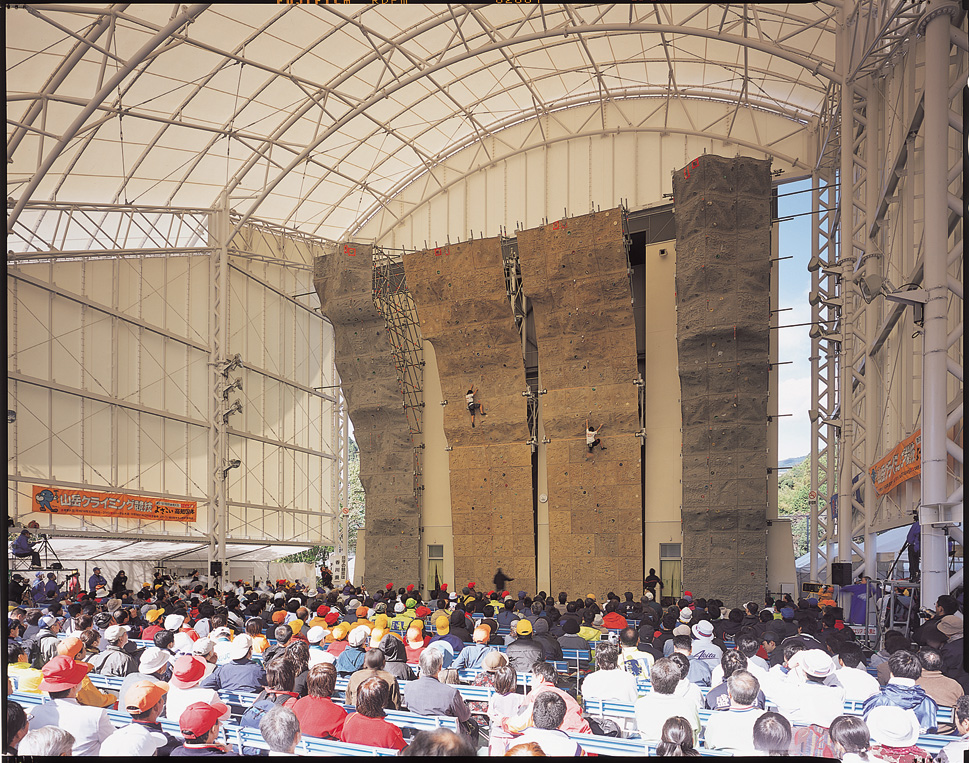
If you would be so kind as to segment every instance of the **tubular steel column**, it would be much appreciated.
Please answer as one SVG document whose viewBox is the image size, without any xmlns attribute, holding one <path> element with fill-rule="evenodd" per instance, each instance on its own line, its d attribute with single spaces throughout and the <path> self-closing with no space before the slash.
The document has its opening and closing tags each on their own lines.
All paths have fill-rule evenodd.
<svg viewBox="0 0 969 763">
<path fill-rule="evenodd" d="M 929 296 L 924 311 L 922 391 L 921 502 L 921 592 L 923 605 L 933 605 L 939 595 L 948 593 L 946 538 L 941 527 L 933 527 L 931 523 L 940 521 L 943 507 L 947 502 L 947 435 L 946 431 L 948 355 L 947 305 L 949 292 L 947 276 L 948 244 L 948 143 L 949 115 L 948 83 L 951 18 L 960 11 L 954 3 L 933 3 L 923 21 L 925 38 L 925 117 L 923 126 L 924 166 L 924 234 L 925 246 L 923 287 Z"/>
<path fill-rule="evenodd" d="M 863 307 L 865 338 L 862 358 L 865 362 L 865 447 L 863 453 L 865 467 L 875 463 L 880 457 L 879 449 L 881 430 L 883 390 L 883 374 L 878 358 L 867 356 L 867 350 L 874 342 L 880 327 L 880 316 L 886 300 L 876 299 Z M 881 123 L 881 91 L 869 77 L 866 117 L 868 125 L 865 152 L 865 160 L 867 166 L 865 196 L 865 231 L 871 230 L 871 222 L 876 215 L 881 185 L 879 160 L 878 127 Z M 861 508 L 864 519 L 864 574 L 877 579 L 877 535 L 873 527 L 878 507 L 883 499 L 876 492 L 868 468 L 863 468 L 859 487 L 864 486 L 864 503 Z M 863 234 L 865 249 L 864 266 L 860 271 L 861 275 L 881 274 L 885 268 L 879 240 L 883 237 L 880 228 L 873 238 Z"/>
<path fill-rule="evenodd" d="M 213 562 L 221 563 L 221 571 L 217 577 L 220 590 L 226 574 L 225 531 L 227 518 L 226 495 L 226 467 L 228 463 L 228 449 L 227 426 L 223 418 L 225 405 L 222 397 L 223 371 L 227 363 L 228 325 L 228 234 L 230 230 L 228 198 L 223 192 L 216 212 L 210 216 L 211 267 L 210 304 L 211 309 L 209 370 L 210 388 L 209 472 L 210 476 L 208 546 L 207 557 L 210 585 L 217 583 L 211 571 Z"/>
</svg>

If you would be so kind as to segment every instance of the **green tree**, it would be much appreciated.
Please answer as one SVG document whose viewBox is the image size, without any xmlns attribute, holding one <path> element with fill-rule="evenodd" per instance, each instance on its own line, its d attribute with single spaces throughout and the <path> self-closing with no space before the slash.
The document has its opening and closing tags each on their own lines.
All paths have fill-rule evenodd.
<svg viewBox="0 0 969 763">
<path fill-rule="evenodd" d="M 810 512 L 809 497 L 811 480 L 810 469 L 810 457 L 805 457 L 785 472 L 778 482 L 778 511 L 780 517 L 791 517 L 791 527 L 796 557 L 808 552 L 809 522 Z M 823 478 L 825 459 L 822 457 L 819 469 L 818 504 L 821 509 L 826 504 L 827 486 Z"/>
</svg>

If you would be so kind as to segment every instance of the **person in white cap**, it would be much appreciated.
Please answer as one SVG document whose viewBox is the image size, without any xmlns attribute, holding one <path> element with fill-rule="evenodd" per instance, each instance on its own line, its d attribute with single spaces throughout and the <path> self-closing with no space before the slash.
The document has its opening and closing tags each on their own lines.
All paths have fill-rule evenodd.
<svg viewBox="0 0 969 763">
<path fill-rule="evenodd" d="M 808 649 L 796 653 L 789 662 L 790 672 L 784 690 L 773 694 L 772 698 L 778 707 L 778 711 L 794 724 L 806 726 L 814 725 L 827 730 L 834 718 L 842 714 L 845 695 L 845 689 L 837 680 L 833 659 L 824 651 L 819 649 Z"/>
<path fill-rule="evenodd" d="M 227 626 L 222 626 L 213 630 L 209 635 L 209 639 L 214 642 L 214 651 L 216 655 L 218 664 L 225 664 L 231 660 L 230 654 L 231 650 L 233 634 L 231 629 Z M 195 642 L 197 647 L 199 642 Z"/>
<path fill-rule="evenodd" d="M 916 745 L 920 732 L 919 720 L 913 711 L 892 705 L 882 705 L 874 708 L 865 719 L 873 742 L 871 754 L 875 760 L 898 761 L 930 760 L 930 754 Z"/>
<path fill-rule="evenodd" d="M 262 665 L 251 659 L 253 642 L 252 638 L 246 634 L 240 634 L 234 638 L 228 654 L 230 661 L 222 665 L 218 665 L 212 673 L 202 681 L 202 686 L 209 689 L 248 692 L 259 692 L 265 687 L 265 671 Z"/>
<path fill-rule="evenodd" d="M 106 649 L 91 658 L 92 671 L 101 675 L 124 677 L 138 670 L 138 661 L 128 652 L 124 648 L 128 641 L 128 626 L 115 625 L 110 626 L 105 630 L 104 639 L 107 645 Z"/>
<path fill-rule="evenodd" d="M 117 696 L 122 699 L 127 696 L 127 692 L 137 683 L 148 680 L 157 683 L 166 683 L 170 673 L 170 661 L 171 655 L 162 649 L 153 646 L 147 648 L 141 653 L 137 671 L 129 674 L 125 677 Z"/>
<path fill-rule="evenodd" d="M 336 657 L 328 653 L 323 645 L 326 637 L 331 631 L 321 626 L 313 626 L 308 630 L 306 635 L 309 646 L 309 664 L 311 668 L 313 665 L 326 663 L 333 664 L 336 662 Z"/>
<path fill-rule="evenodd" d="M 692 645 L 692 658 L 704 662 L 711 671 L 718 666 L 723 655 L 723 650 L 713 642 L 714 629 L 712 623 L 707 620 L 701 620 L 692 627 L 693 640 Z"/>
</svg>

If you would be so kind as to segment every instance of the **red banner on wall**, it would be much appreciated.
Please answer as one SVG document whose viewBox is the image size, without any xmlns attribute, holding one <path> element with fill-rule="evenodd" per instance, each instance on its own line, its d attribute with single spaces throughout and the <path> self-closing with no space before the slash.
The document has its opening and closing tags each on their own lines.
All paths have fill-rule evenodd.
<svg viewBox="0 0 969 763">
<path fill-rule="evenodd" d="M 71 488 L 38 486 L 33 485 L 33 510 L 60 514 L 139 519 L 155 521 L 172 521 L 195 522 L 197 517 L 197 501 L 179 501 L 117 493 L 109 493 Z"/>
<path fill-rule="evenodd" d="M 876 492 L 880 495 L 886 494 L 903 482 L 913 477 L 920 475 L 921 465 L 921 429 L 917 431 L 894 447 L 893 450 L 871 467 L 870 474 Z"/>
</svg>

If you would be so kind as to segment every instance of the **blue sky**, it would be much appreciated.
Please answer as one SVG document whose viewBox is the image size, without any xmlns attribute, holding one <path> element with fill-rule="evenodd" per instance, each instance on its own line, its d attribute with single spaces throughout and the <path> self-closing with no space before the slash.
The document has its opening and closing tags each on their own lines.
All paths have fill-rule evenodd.
<svg viewBox="0 0 969 763">
<path fill-rule="evenodd" d="M 809 322 L 811 310 L 808 302 L 811 280 L 807 267 L 811 252 L 811 216 L 804 213 L 811 210 L 810 178 L 778 186 L 779 217 L 804 214 L 799 217 L 779 223 L 779 256 L 792 258 L 779 261 L 779 308 L 792 308 L 779 314 L 778 324 L 784 326 Z M 810 426 L 807 412 L 810 406 L 810 349 L 809 326 L 799 326 L 794 328 L 778 329 L 778 360 L 793 363 L 779 366 L 778 391 L 778 414 L 794 414 L 779 419 L 779 460 L 807 455 L 810 450 Z"/>
</svg>

